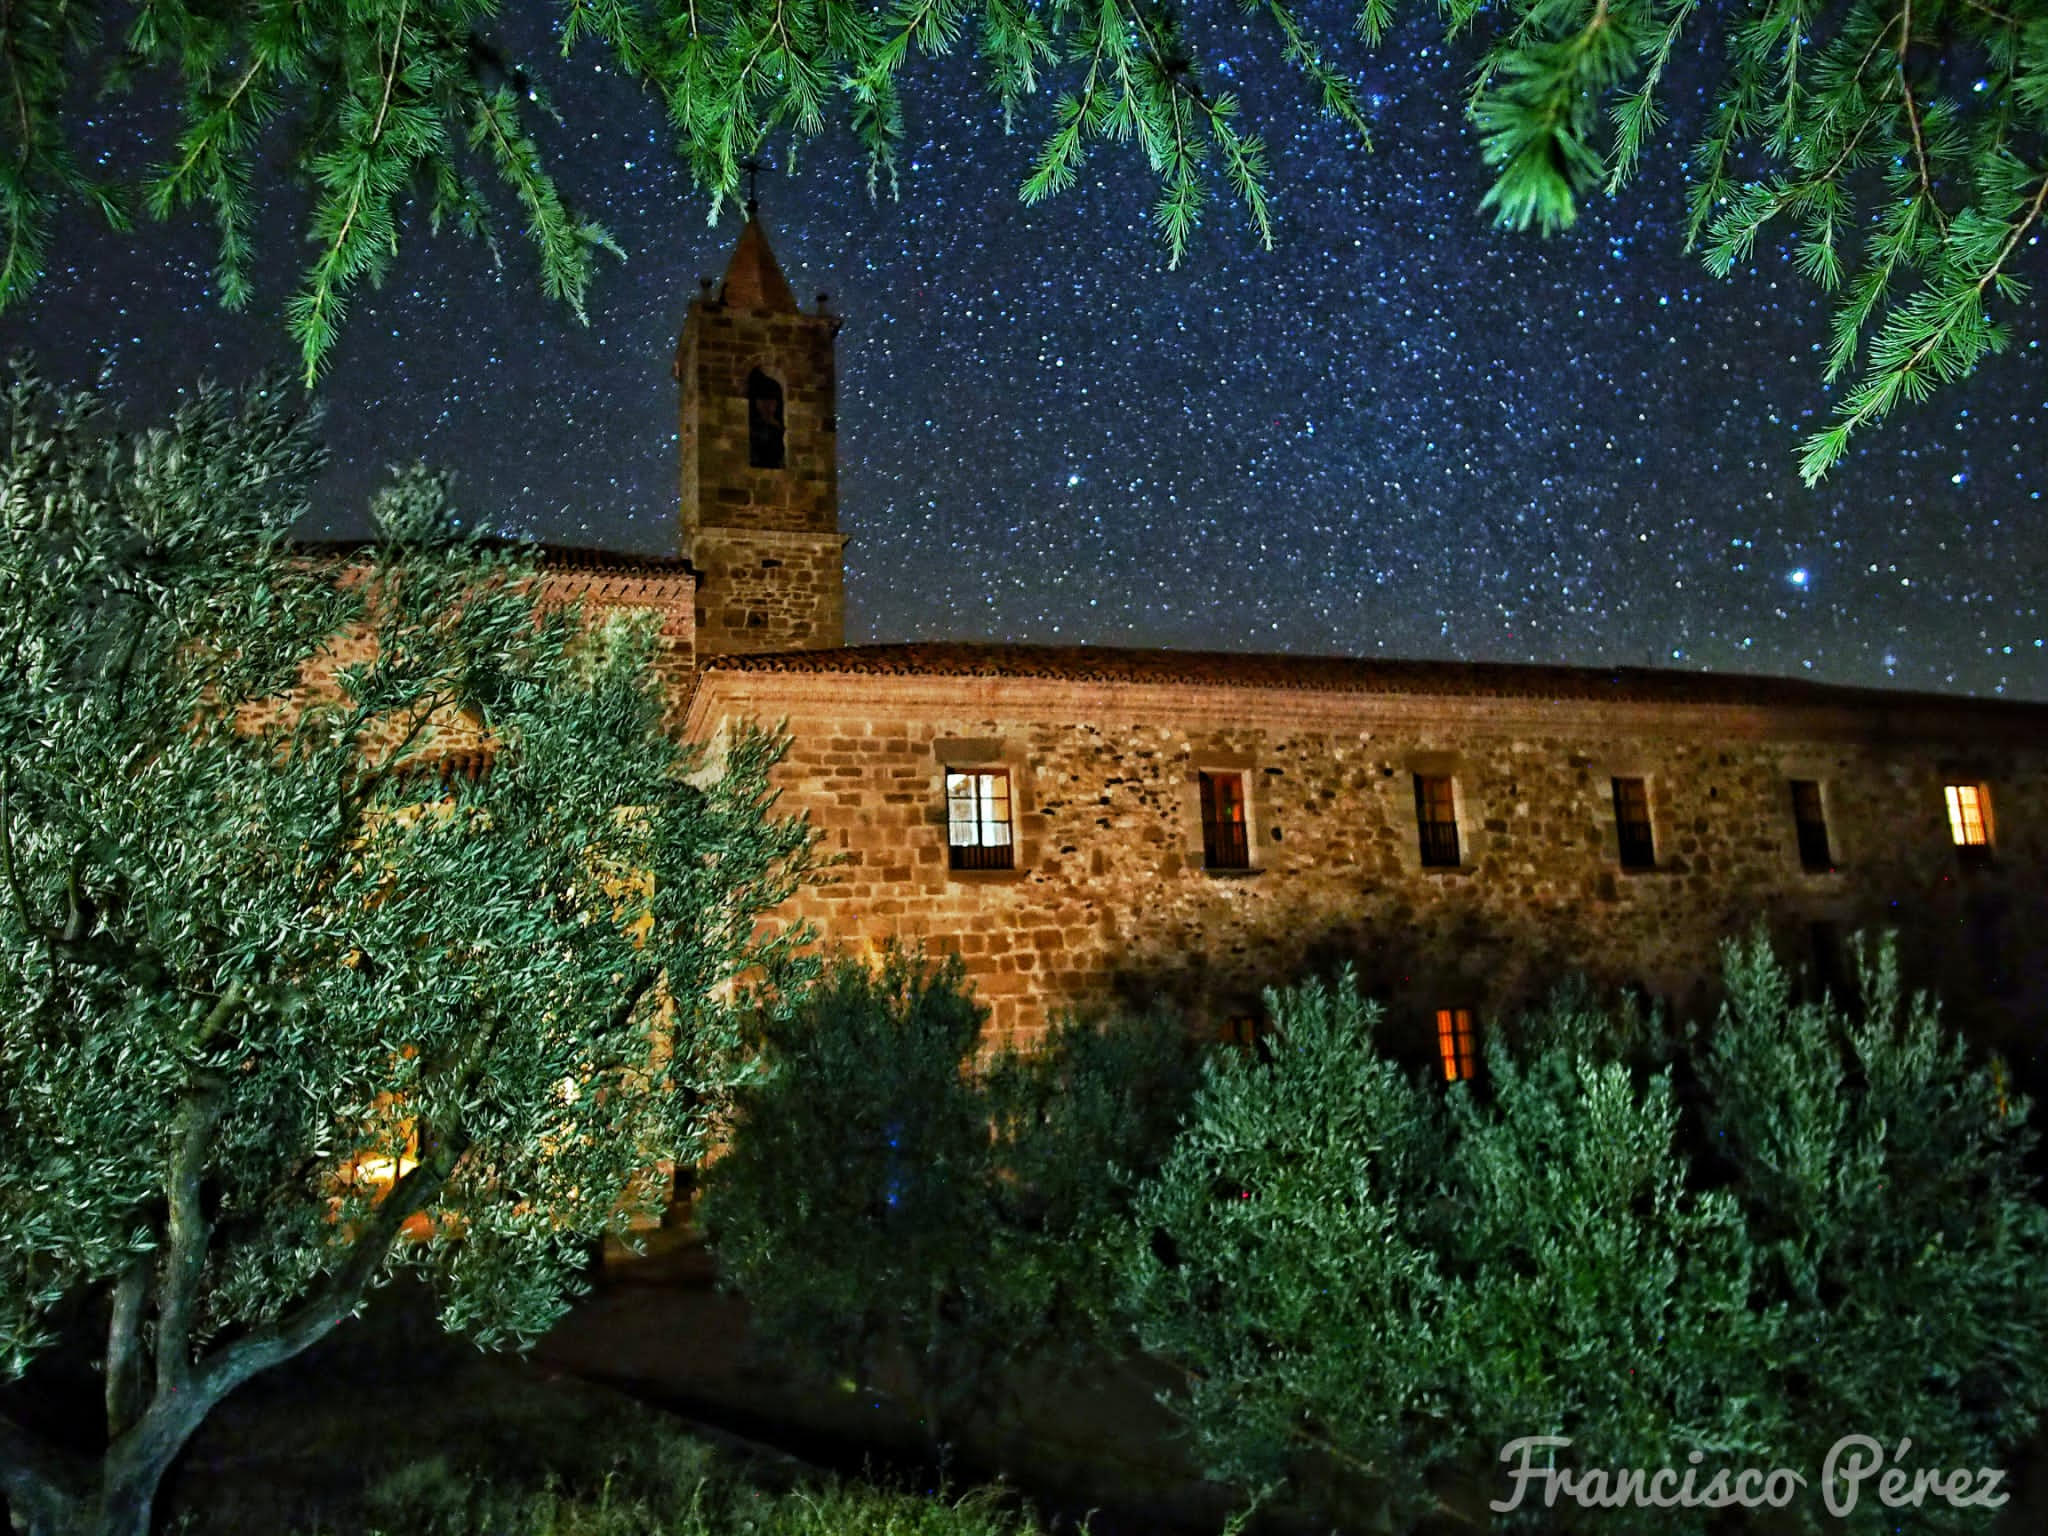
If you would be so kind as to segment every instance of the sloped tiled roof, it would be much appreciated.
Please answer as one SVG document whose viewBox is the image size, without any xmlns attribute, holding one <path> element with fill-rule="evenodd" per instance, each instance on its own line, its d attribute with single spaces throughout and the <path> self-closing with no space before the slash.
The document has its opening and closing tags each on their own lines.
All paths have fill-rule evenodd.
<svg viewBox="0 0 2048 1536">
<path fill-rule="evenodd" d="M 750 207 L 749 217 L 742 231 L 727 270 L 720 293 L 721 302 L 730 308 L 764 313 L 795 314 L 798 310 L 796 300 L 757 219 L 752 216 Z"/>
<path fill-rule="evenodd" d="M 557 545 L 499 537 L 484 537 L 477 541 L 482 548 L 536 557 L 543 570 L 601 574 L 651 575 L 688 572 L 693 570 L 685 556 Z M 377 541 L 369 538 L 319 538 L 294 541 L 295 547 L 308 554 L 344 557 L 372 548 Z"/>
<path fill-rule="evenodd" d="M 1792 678 L 1625 667 L 1603 668 L 1035 645 L 915 642 L 787 652 L 710 656 L 699 662 L 705 673 L 769 673 L 954 678 L 1029 678 L 1098 683 L 1216 686 L 1313 693 L 1823 708 L 1934 708 L 1996 711 L 2008 719 L 2035 719 L 2048 730 L 2048 705 L 1831 685 Z"/>
<path fill-rule="evenodd" d="M 692 568 L 684 556 L 672 554 L 650 554 L 633 552 L 543 545 L 540 550 L 542 568 L 551 571 L 572 571 L 605 574 L 615 573 L 640 575 L 680 573 L 689 572 Z"/>
</svg>

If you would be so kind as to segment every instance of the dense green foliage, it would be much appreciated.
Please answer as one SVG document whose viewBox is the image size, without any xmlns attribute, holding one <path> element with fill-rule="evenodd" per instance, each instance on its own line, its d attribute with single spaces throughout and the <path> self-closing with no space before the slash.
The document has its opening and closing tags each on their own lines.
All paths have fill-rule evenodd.
<svg viewBox="0 0 2048 1536">
<path fill-rule="evenodd" d="M 1691 81 L 1690 55 L 1719 52 L 1719 88 L 1699 143 L 1683 153 L 1690 184 L 1689 236 L 1717 274 L 1745 261 L 1764 232 L 1788 224 L 1802 271 L 1837 296 L 1828 378 L 1852 377 L 1833 426 L 1809 439 L 1803 469 L 1811 482 L 1841 457 L 1854 431 L 1965 372 L 2003 339 L 1990 308 L 2016 299 L 2048 196 L 2048 10 L 2045 0 L 1750 0 L 1717 9 L 1686 0 L 1439 0 L 1438 17 L 1475 62 L 1469 113 L 1495 180 L 1484 201 L 1507 226 L 1568 226 L 1586 195 L 1618 191 L 1660 145 L 1672 75 Z M 315 250 L 287 310 L 311 377 L 329 353 L 352 290 L 389 270 L 408 210 L 496 245 L 497 203 L 510 200 L 537 252 L 543 286 L 578 311 L 608 234 L 564 199 L 529 120 L 547 101 L 496 40 L 487 0 L 145 0 L 116 39 L 99 35 L 96 8 L 73 0 L 11 0 L 0 20 L 0 311 L 18 300 L 41 272 L 56 208 L 83 200 L 117 223 L 203 204 L 219 228 L 218 292 L 231 307 L 250 298 L 258 168 L 273 155 L 312 191 L 306 232 Z M 1204 34 L 1224 16 L 1145 0 L 560 0 L 560 48 L 602 47 L 624 75 L 665 103 L 680 151 L 715 212 L 754 154 L 799 146 L 844 123 L 893 188 L 906 131 L 902 79 L 914 58 L 972 46 L 1009 123 L 1045 93 L 1055 97 L 1022 195 L 1036 201 L 1071 186 L 1093 145 L 1135 143 L 1161 182 L 1153 217 L 1175 261 L 1187 250 L 1220 173 L 1263 241 L 1272 241 L 1267 150 L 1203 59 Z M 175 84 L 177 119 L 136 188 L 104 183 L 83 168 L 70 129 L 82 73 Z M 1355 0 L 1351 40 L 1287 0 L 1241 3 L 1326 111 L 1368 141 L 1367 111 L 1344 54 L 1385 44 L 1398 19 L 1394 0 Z"/>
<path fill-rule="evenodd" d="M 443 483 L 411 474 L 378 502 L 383 545 L 351 562 L 305 559 L 287 542 L 318 460 L 307 423 L 273 390 L 202 392 L 164 430 L 106 434 L 91 398 L 64 399 L 21 377 L 5 396 L 7 449 L 0 471 L 0 970 L 0 1370 L 21 1372 L 69 1317 L 104 1327 L 106 1454 L 78 1462 L 0 1420 L 0 1485 L 34 1529 L 143 1530 L 155 1481 L 210 1407 L 247 1377 L 300 1351 L 356 1309 L 367 1287 L 404 1268 L 442 1287 L 446 1322 L 486 1340 L 532 1338 L 562 1312 L 595 1237 L 666 1192 L 646 1170 L 694 1151 L 737 1060 L 737 1027 L 712 990 L 752 966 L 782 967 L 785 942 L 756 939 L 754 916 L 786 894 L 808 851 L 808 831 L 767 817 L 772 743 L 743 736 L 713 777 L 666 730 L 644 624 L 583 630 L 575 611 L 539 608 L 529 568 L 451 536 Z M 322 681 L 306 667 L 342 632 L 364 642 Z M 489 771 L 448 776 L 446 754 L 482 741 Z"/>
<path fill-rule="evenodd" d="M 725 1277 L 744 1293 L 760 1336 L 873 1388 L 906 1396 L 935 1441 L 947 1437 L 961 1414 L 989 1405 L 1002 1372 L 1022 1361 L 1040 1367 L 1100 1343 L 1114 1303 L 1114 1278 L 1103 1257 L 1125 1225 L 1131 1188 L 1169 1144 L 1194 1077 L 1183 1033 L 1165 1019 L 1104 1029 L 1068 1023 L 1032 1054 L 978 1058 L 984 1010 L 973 1000 L 957 957 L 940 966 L 891 950 L 875 969 L 849 960 L 834 967 L 793 1017 L 770 1027 L 762 1076 L 737 1094 L 732 1145 L 707 1171 L 704 1216 Z"/>
<path fill-rule="evenodd" d="M 1214 1471 L 1253 1484 L 1305 1470 L 1339 1503 L 1384 1501 L 1400 1514 L 1512 1494 L 1497 1457 L 1518 1436 L 1569 1436 L 1560 1466 L 1684 1469 L 1696 1449 L 1706 1470 L 1791 1467 L 1809 1480 L 1786 1514 L 1806 1528 L 1835 1527 L 1818 1492 L 1827 1451 L 1845 1433 L 1914 1441 L 1914 1466 L 1992 1468 L 2029 1433 L 2048 1398 L 2048 1213 L 2033 1199 L 2024 1104 L 2005 1102 L 1993 1072 L 1972 1065 L 1925 999 L 1904 1000 L 1888 950 L 1865 969 L 1858 1015 L 1794 1001 L 1787 978 L 1760 941 L 1727 954 L 1728 1002 L 1711 1031 L 1671 1058 L 1654 1031 L 1565 995 L 1513 1042 L 1490 1040 L 1481 1087 L 1412 1081 L 1375 1041 L 1380 1012 L 1344 983 L 1275 994 L 1273 1062 L 1213 1058 L 1185 1133 L 1137 1206 L 1142 1238 L 1129 1252 L 1130 1307 L 1143 1343 L 1190 1374 L 1179 1406 Z M 1595 1525 L 1629 1517 L 1529 1495 L 1516 1518 Z M 1982 1529 L 1987 1512 L 1932 1502 L 1914 1511 L 1915 1529 Z M 1713 1509 L 1658 1509 L 1657 1529 L 1707 1529 Z M 1896 1522 L 1866 1487 L 1852 1529 Z"/>
</svg>

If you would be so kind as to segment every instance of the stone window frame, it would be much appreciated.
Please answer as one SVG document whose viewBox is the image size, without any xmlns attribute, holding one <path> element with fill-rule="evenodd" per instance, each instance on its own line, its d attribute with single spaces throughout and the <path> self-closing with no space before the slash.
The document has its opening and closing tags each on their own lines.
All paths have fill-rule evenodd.
<svg viewBox="0 0 2048 1536">
<path fill-rule="evenodd" d="M 1807 880 L 1827 881 L 1839 878 L 1845 865 L 1850 862 L 1848 842 L 1837 796 L 1836 779 L 1830 765 L 1798 758 L 1789 758 L 1781 764 L 1778 812 L 1790 830 L 1789 857 L 1795 870 Z M 1827 840 L 1830 862 L 1826 868 L 1807 866 L 1800 848 L 1793 786 L 1800 782 L 1814 783 L 1820 802 L 1822 827 Z"/>
<path fill-rule="evenodd" d="M 940 737 L 933 742 L 933 767 L 927 820 L 938 840 L 946 880 L 963 884 L 1013 883 L 1028 875 L 1035 846 L 1027 830 L 1027 818 L 1036 808 L 1028 762 L 1020 746 L 1004 738 Z M 1003 770 L 1009 781 L 1013 861 L 1010 868 L 986 869 L 962 869 L 952 867 L 946 773 L 978 770 Z"/>
<path fill-rule="evenodd" d="M 1399 850 L 1405 873 L 1449 877 L 1470 873 L 1488 848 L 1488 837 L 1483 824 L 1483 812 L 1470 782 L 1471 770 L 1459 754 L 1440 751 L 1409 752 L 1399 760 L 1397 776 L 1392 780 L 1398 803 L 1393 812 L 1393 824 L 1403 830 Z M 1459 862 L 1455 865 L 1425 865 L 1421 858 L 1422 824 L 1416 802 L 1415 781 L 1422 776 L 1450 779 L 1459 847 Z"/>
<path fill-rule="evenodd" d="M 1243 878 L 1260 874 L 1267 866 L 1260 834 L 1265 830 L 1259 789 L 1261 782 L 1256 756 L 1248 753 L 1199 751 L 1192 754 L 1180 788 L 1184 865 L 1203 877 L 1219 879 Z M 1234 773 L 1240 778 L 1244 794 L 1247 866 L 1243 868 L 1208 869 L 1201 808 L 1200 775 Z"/>
<path fill-rule="evenodd" d="M 1634 878 L 1671 872 L 1671 853 L 1677 846 L 1677 833 L 1664 776 L 1658 773 L 1657 765 L 1635 756 L 1613 756 L 1593 763 L 1594 819 L 1599 833 L 1603 862 L 1607 867 Z M 1619 818 L 1615 805 L 1615 780 L 1640 780 L 1644 787 L 1651 830 L 1654 863 L 1645 865 L 1623 862 Z"/>
</svg>

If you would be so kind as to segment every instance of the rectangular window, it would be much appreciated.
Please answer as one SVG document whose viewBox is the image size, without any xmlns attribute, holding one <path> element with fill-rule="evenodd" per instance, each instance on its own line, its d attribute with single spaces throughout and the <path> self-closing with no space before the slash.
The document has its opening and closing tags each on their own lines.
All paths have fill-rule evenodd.
<svg viewBox="0 0 2048 1536">
<path fill-rule="evenodd" d="M 1009 775 L 1006 769 L 947 770 L 946 785 L 950 863 L 953 869 L 1010 869 L 1014 867 L 1014 837 Z"/>
<path fill-rule="evenodd" d="M 1200 772 L 1199 776 L 1201 816 L 1205 867 L 1211 870 L 1240 870 L 1250 868 L 1243 775 L 1233 772 Z"/>
<path fill-rule="evenodd" d="M 1233 1015 L 1224 1021 L 1223 1038 L 1227 1044 L 1244 1049 L 1256 1049 L 1263 1031 L 1261 1019 L 1255 1015 Z"/>
<path fill-rule="evenodd" d="M 1944 790 L 1953 843 L 1962 855 L 1980 857 L 1988 855 L 1992 840 L 1992 820 L 1987 787 L 1981 783 L 1948 784 Z"/>
<path fill-rule="evenodd" d="M 1791 784 L 1792 805 L 1802 868 L 1809 871 L 1822 872 L 1832 870 L 1834 866 L 1822 800 L 1820 784 L 1816 781 L 1794 780 Z"/>
<path fill-rule="evenodd" d="M 1471 1079 L 1476 1073 L 1476 1033 L 1472 1010 L 1458 1008 L 1437 1010 L 1438 1045 L 1445 1079 L 1451 1081 Z"/>
<path fill-rule="evenodd" d="M 1450 777 L 1417 774 L 1415 778 L 1415 795 L 1420 838 L 1421 864 L 1426 868 L 1455 868 L 1461 863 L 1453 781 Z"/>
<path fill-rule="evenodd" d="M 1612 792 L 1618 832 L 1620 861 L 1624 869 L 1647 870 L 1655 867 L 1655 849 L 1645 779 L 1616 777 L 1612 781 Z"/>
</svg>

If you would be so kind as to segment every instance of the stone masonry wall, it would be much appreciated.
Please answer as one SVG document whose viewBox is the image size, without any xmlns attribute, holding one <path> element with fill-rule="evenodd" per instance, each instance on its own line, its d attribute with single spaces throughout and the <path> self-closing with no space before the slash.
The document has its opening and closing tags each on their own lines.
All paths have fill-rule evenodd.
<svg viewBox="0 0 2048 1536">
<path fill-rule="evenodd" d="M 838 863 L 785 914 L 817 921 L 829 943 L 865 948 L 892 937 L 963 955 L 1000 1037 L 1028 1042 L 1063 1010 L 1104 1011 L 1171 998 L 1207 1027 L 1257 1012 L 1261 988 L 1347 963 L 1393 1003 L 1400 1038 L 1427 1057 L 1431 1009 L 1469 1005 L 1495 1026 L 1571 970 L 1694 1007 L 1711 997 L 1720 941 L 1766 920 L 1795 961 L 1811 954 L 1812 923 L 1899 928 L 1909 983 L 1936 986 L 1970 1027 L 2023 1056 L 2032 1051 L 2048 979 L 2015 930 L 2039 920 L 2048 854 L 2048 754 L 2037 726 L 2031 741 L 1877 740 L 1849 713 L 1652 705 L 1282 696 L 1254 691 L 1029 681 L 711 673 L 700 684 L 691 729 L 742 716 L 788 720 L 794 744 L 780 771 L 784 809 L 809 814 Z M 1009 767 L 1017 801 L 1018 867 L 1013 873 L 949 870 L 941 783 L 947 764 Z M 1253 873 L 1203 871 L 1195 774 L 1204 767 L 1238 769 L 1249 785 Z M 1456 780 L 1464 866 L 1443 872 L 1420 867 L 1413 784 L 1414 772 L 1450 773 Z M 1943 784 L 1988 780 L 1996 822 L 1996 858 L 1982 869 L 1960 862 L 1946 826 Z M 1610 782 L 1615 775 L 1647 777 L 1659 854 L 1652 872 L 1621 870 Z M 1796 777 L 1821 781 L 1837 870 L 1810 874 L 1800 867 L 1788 782 Z"/>
<path fill-rule="evenodd" d="M 700 575 L 696 604 L 696 629 L 707 655 L 836 647 L 843 642 L 844 613 L 842 536 L 750 531 L 706 529 L 697 537 L 693 563 Z"/>
</svg>

